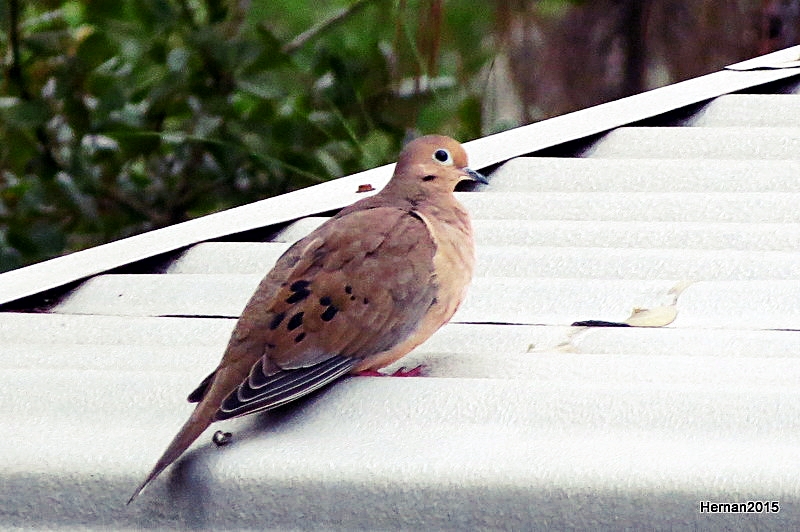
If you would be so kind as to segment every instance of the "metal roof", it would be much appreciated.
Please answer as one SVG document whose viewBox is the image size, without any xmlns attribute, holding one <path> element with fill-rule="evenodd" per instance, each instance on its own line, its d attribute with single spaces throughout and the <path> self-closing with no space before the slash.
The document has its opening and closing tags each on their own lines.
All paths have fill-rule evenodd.
<svg viewBox="0 0 800 532">
<path fill-rule="evenodd" d="M 0 382 L 3 440 L 0 466 L 0 528 L 443 529 L 800 528 L 800 356 L 800 87 L 799 46 L 706 76 L 466 143 L 473 166 L 489 170 L 492 185 L 457 194 L 474 217 L 478 259 L 475 282 L 455 319 L 402 361 L 405 366 L 426 364 L 427 378 L 350 378 L 293 408 L 217 424 L 234 433 L 234 443 L 218 449 L 204 436 L 129 508 L 124 502 L 193 407 L 183 398 L 217 364 L 237 317 L 256 284 L 284 249 L 326 219 L 320 215 L 360 199 L 358 184 L 384 185 L 392 169 L 387 166 L 0 275 Z M 781 512 L 755 515 L 700 513 L 701 501 L 729 503 L 778 500 Z M 582 319 L 629 323 L 630 327 L 572 326 Z"/>
</svg>

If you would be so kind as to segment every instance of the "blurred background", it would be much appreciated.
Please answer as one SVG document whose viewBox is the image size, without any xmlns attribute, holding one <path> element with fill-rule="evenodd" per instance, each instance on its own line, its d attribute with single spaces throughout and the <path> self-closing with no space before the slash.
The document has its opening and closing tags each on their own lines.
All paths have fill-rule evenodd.
<svg viewBox="0 0 800 532">
<path fill-rule="evenodd" d="M 443 133 L 464 141 L 711 72 L 738 61 L 798 43 L 800 0 L 481 0 L 76 0 L 65 2 L 38 0 L 0 0 L 0 272 L 393 161 L 405 140 L 417 134 Z"/>
</svg>

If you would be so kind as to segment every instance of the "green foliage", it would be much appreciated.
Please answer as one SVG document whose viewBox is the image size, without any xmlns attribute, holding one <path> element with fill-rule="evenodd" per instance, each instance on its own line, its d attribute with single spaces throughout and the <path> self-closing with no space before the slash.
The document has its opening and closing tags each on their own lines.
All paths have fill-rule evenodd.
<svg viewBox="0 0 800 532">
<path fill-rule="evenodd" d="M 219 0 L 72 0 L 67 2 L 6 0 L 0 9 L 0 49 L 5 60 L 0 100 L 0 271 L 337 177 L 393 160 L 408 131 L 441 132 L 465 139 L 480 135 L 480 71 L 489 59 L 491 12 L 477 15 L 474 3 L 450 3 L 441 27 L 425 26 L 419 4 L 443 4 L 443 0 L 398 1 L 383 0 L 298 2 L 286 0 L 253 0 L 249 3 Z M 419 49 L 420 32 L 428 31 L 441 40 L 439 49 Z"/>
</svg>

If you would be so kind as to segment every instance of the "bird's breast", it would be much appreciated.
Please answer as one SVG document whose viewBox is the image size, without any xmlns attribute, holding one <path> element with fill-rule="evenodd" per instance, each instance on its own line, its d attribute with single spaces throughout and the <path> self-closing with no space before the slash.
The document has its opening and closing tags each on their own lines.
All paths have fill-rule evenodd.
<svg viewBox="0 0 800 532">
<path fill-rule="evenodd" d="M 437 301 L 446 322 L 451 317 L 463 299 L 473 274 L 475 258 L 474 244 L 470 220 L 465 210 L 458 204 L 448 212 L 418 213 L 428 227 L 437 249 L 433 258 L 434 269 L 437 285 Z"/>
</svg>

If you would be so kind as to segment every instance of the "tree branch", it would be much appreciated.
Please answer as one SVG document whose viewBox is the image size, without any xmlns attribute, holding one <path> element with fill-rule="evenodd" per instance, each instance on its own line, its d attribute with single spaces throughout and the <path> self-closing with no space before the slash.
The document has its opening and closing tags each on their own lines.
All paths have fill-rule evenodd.
<svg viewBox="0 0 800 532">
<path fill-rule="evenodd" d="M 8 70 L 8 77 L 11 83 L 16 86 L 20 96 L 23 100 L 29 100 L 30 96 L 24 82 L 20 55 L 19 32 L 19 0 L 8 0 L 9 16 L 9 38 L 12 55 L 11 60 L 11 64 Z"/>
<path fill-rule="evenodd" d="M 360 11 L 374 0 L 358 0 L 350 6 L 341 10 L 329 18 L 315 25 L 298 35 L 288 43 L 282 47 L 282 52 L 288 54 L 293 53 L 321 34 L 331 29 L 348 18 L 354 15 Z"/>
</svg>

